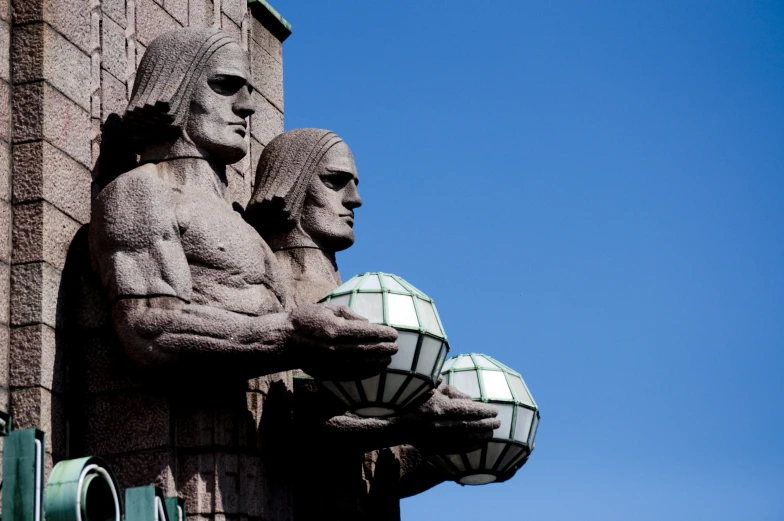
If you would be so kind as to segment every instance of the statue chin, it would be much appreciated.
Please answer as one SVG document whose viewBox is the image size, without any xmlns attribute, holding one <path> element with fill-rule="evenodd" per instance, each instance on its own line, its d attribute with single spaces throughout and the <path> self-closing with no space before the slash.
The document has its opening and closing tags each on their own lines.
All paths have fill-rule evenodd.
<svg viewBox="0 0 784 521">
<path fill-rule="evenodd" d="M 322 242 L 325 245 L 322 249 L 326 251 L 333 252 L 343 251 L 343 250 L 347 249 L 353 245 L 355 241 L 354 233 L 353 230 L 348 233 L 338 234 L 332 234 Z"/>
<path fill-rule="evenodd" d="M 228 165 L 234 164 L 242 160 L 248 154 L 247 145 L 243 139 L 238 137 L 237 135 L 239 143 L 213 143 L 208 147 L 201 147 L 208 152 L 208 156 L 217 160 L 221 163 Z"/>
</svg>

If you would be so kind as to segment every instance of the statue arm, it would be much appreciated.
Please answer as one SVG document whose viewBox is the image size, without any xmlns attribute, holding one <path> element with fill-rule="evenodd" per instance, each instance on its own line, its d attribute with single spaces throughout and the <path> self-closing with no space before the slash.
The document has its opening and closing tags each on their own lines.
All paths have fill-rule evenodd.
<svg viewBox="0 0 784 521">
<path fill-rule="evenodd" d="M 180 364 L 250 377 L 273 373 L 294 368 L 295 364 L 286 348 L 293 326 L 287 313 L 277 313 L 253 317 L 205 306 L 188 303 L 174 297 L 123 298 L 112 305 L 112 319 L 119 337 L 129 357 L 139 367 L 166 366 Z"/>
<path fill-rule="evenodd" d="M 348 454 L 371 452 L 388 448 L 395 461 L 385 458 L 377 458 L 377 464 L 389 468 L 377 469 L 383 477 L 384 489 L 391 485 L 400 499 L 421 493 L 449 479 L 444 473 L 427 461 L 427 452 L 448 453 L 470 450 L 491 438 L 493 430 L 501 424 L 494 418 L 498 411 L 493 406 L 476 402 L 449 385 L 440 385 L 425 403 L 406 414 L 389 418 L 363 418 L 345 413 L 345 407 L 329 393 L 321 392 L 312 379 L 295 380 L 295 418 L 310 425 L 297 430 L 310 433 L 309 440 L 316 439 L 329 451 L 343 451 Z M 397 480 L 393 485 L 389 479 Z M 395 477 L 390 479 L 390 471 Z"/>
<path fill-rule="evenodd" d="M 190 269 L 180 238 L 180 225 L 175 214 L 171 188 L 157 177 L 152 167 L 144 166 L 125 174 L 106 187 L 95 201 L 90 232 L 91 253 L 111 305 L 113 323 L 123 346 L 130 359 L 139 367 L 181 366 L 213 372 L 228 372 L 236 376 L 257 376 L 301 367 L 317 374 L 343 378 L 367 377 L 378 373 L 394 354 L 396 333 L 393 329 L 369 323 L 346 308 L 323 305 L 303 306 L 289 313 L 281 312 L 253 316 L 192 302 L 192 285 Z M 269 303 L 268 309 L 275 309 L 277 303 Z"/>
<path fill-rule="evenodd" d="M 90 233 L 91 252 L 111 304 L 112 321 L 126 351 L 133 362 L 140 367 L 151 367 L 179 362 L 181 358 L 203 358 L 205 363 L 220 365 L 225 354 L 232 354 L 232 365 L 238 368 L 247 367 L 243 362 L 270 373 L 290 368 L 293 364 L 285 355 L 285 344 L 292 331 L 291 321 L 287 313 L 276 313 L 260 316 L 250 316 L 191 302 L 192 286 L 190 269 L 180 239 L 180 225 L 175 214 L 171 188 L 158 178 L 152 168 L 143 166 L 122 176 L 104 189 L 95 202 Z"/>
</svg>

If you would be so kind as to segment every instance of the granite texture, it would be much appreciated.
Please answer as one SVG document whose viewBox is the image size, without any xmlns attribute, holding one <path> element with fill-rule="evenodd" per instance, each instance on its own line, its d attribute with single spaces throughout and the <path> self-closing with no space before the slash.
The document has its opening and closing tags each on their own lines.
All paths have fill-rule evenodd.
<svg viewBox="0 0 784 521">
<path fill-rule="evenodd" d="M 122 114 L 128 103 L 136 67 L 151 40 L 166 30 L 188 24 L 209 27 L 220 23 L 222 15 L 237 17 L 237 6 L 216 4 L 211 0 L 100 0 L 0 0 L 0 376 L 0 407 L 48 431 L 50 441 L 45 458 L 49 466 L 61 456 L 65 441 L 64 426 L 64 408 L 48 405 L 63 393 L 65 353 L 83 352 L 87 367 L 70 367 L 72 377 L 81 371 L 91 379 L 84 392 L 99 394 L 123 392 L 145 385 L 129 372 L 123 351 L 102 352 L 107 345 L 119 346 L 110 322 L 109 311 L 91 264 L 87 241 L 91 207 L 91 182 L 102 173 L 96 162 L 104 143 L 118 140 L 102 134 L 112 115 Z M 252 173 L 249 159 L 234 165 L 243 197 L 249 197 Z M 154 468 L 149 470 L 165 486 L 173 472 Z M 237 37 L 245 43 L 250 37 L 250 21 L 246 20 Z M 103 164 L 109 170 L 127 164 L 123 155 Z M 273 135 L 282 131 L 282 115 L 266 131 Z M 144 460 L 117 456 L 124 469 L 130 469 L 130 462 Z M 77 437 L 72 435 L 72 455 L 79 450 Z M 10 402 L 9 388 L 17 392 L 15 401 Z M 266 28 L 259 27 L 259 35 L 270 35 Z"/>
<path fill-rule="evenodd" d="M 76 344 L 71 364 L 82 387 L 73 389 L 82 407 L 72 420 L 79 452 L 118 458 L 121 483 L 141 485 L 136 476 L 154 479 L 186 497 L 188 511 L 200 515 L 291 515 L 289 473 L 282 449 L 289 439 L 291 379 L 285 372 L 300 368 L 329 379 L 361 378 L 378 374 L 396 351 L 396 330 L 371 323 L 344 307 L 310 304 L 290 309 L 287 283 L 271 250 L 234 204 L 232 178 L 249 192 L 249 181 L 229 165 L 242 165 L 249 151 L 248 120 L 253 113 L 250 63 L 238 42 L 216 29 L 180 29 L 164 33 L 150 43 L 136 73 L 133 94 L 121 121 L 105 125 L 102 153 L 108 153 L 112 128 L 115 154 L 123 146 L 139 154 L 140 166 L 98 159 L 104 181 L 94 202 L 89 229 L 72 242 L 63 274 L 64 293 L 83 287 L 67 299 L 85 304 L 75 315 L 95 319 L 91 328 L 74 318 Z M 132 454 L 155 453 L 146 471 L 134 467 Z M 104 299 L 85 297 L 99 285 Z M 250 389 L 259 389 L 262 396 L 249 400 Z M 86 264 L 96 267 L 92 279 Z M 100 321 L 109 314 L 110 323 Z"/>
<path fill-rule="evenodd" d="M 443 481 L 444 477 L 422 457 L 420 453 L 432 450 L 468 450 L 491 438 L 493 430 L 500 425 L 495 407 L 477 402 L 448 385 L 441 385 L 417 407 L 405 414 L 391 418 L 364 418 L 344 413 L 340 404 L 328 393 L 324 395 L 311 379 L 298 379 L 295 388 L 295 413 L 296 432 L 309 433 L 299 443 L 318 443 L 319 450 L 308 454 L 309 472 L 298 474 L 295 483 L 295 509 L 297 519 L 399 519 L 399 499 L 428 489 Z M 353 155 L 347 145 L 334 132 L 318 129 L 295 129 L 279 135 L 265 147 L 258 164 L 254 193 L 246 210 L 246 217 L 273 250 L 291 289 L 291 298 L 295 305 L 308 306 L 341 284 L 335 254 L 353 245 L 355 210 L 363 204 L 357 188 L 359 179 Z"/>
</svg>

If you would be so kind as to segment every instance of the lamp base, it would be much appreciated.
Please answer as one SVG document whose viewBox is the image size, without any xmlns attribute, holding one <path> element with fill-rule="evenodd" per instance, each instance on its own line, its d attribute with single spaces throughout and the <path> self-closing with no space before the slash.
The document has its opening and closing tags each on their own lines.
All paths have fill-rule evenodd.
<svg viewBox="0 0 784 521">
<path fill-rule="evenodd" d="M 378 418 L 391 416 L 391 415 L 395 414 L 395 410 L 383 407 L 364 407 L 354 411 L 358 416 L 367 417 L 378 417 Z"/>
<path fill-rule="evenodd" d="M 489 483 L 496 481 L 496 476 L 489 474 L 485 474 L 482 473 L 478 474 L 474 474 L 463 477 L 459 479 L 459 483 L 465 485 L 481 485 Z"/>
</svg>

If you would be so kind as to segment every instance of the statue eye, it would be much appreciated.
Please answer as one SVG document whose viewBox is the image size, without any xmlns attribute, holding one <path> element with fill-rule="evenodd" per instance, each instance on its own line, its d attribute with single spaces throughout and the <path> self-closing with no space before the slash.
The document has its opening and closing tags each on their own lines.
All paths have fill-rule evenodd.
<svg viewBox="0 0 784 521">
<path fill-rule="evenodd" d="M 329 171 L 319 177 L 321 178 L 324 185 L 333 190 L 338 191 L 345 187 L 353 178 L 352 174 L 345 172 L 333 172 Z"/>
<path fill-rule="evenodd" d="M 226 75 L 217 75 L 207 81 L 212 89 L 216 93 L 228 96 L 235 94 L 243 87 L 248 84 L 246 80 L 240 76 Z"/>
</svg>

